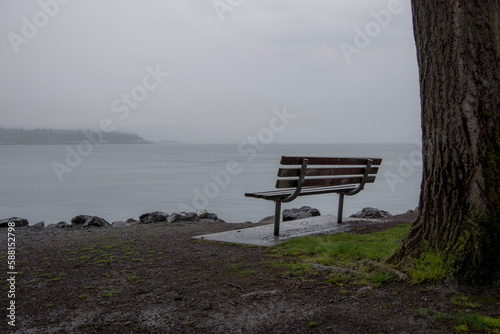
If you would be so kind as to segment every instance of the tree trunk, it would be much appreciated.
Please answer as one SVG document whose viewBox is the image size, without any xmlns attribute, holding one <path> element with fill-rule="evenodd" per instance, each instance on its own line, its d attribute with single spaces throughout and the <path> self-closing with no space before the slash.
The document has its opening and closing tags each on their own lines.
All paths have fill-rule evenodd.
<svg viewBox="0 0 500 334">
<path fill-rule="evenodd" d="M 419 216 L 401 246 L 390 259 L 405 264 L 425 251 L 438 252 L 451 261 L 454 271 L 454 278 L 464 283 L 472 283 L 500 281 L 500 116 L 500 0 L 412 0 L 413 21 L 420 77 L 423 148 L 423 177 L 420 196 Z"/>
</svg>

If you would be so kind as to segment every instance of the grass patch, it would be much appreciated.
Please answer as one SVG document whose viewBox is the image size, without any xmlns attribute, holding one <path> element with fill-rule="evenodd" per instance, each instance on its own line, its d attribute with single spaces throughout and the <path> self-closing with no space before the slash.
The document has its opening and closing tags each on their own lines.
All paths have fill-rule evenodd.
<svg viewBox="0 0 500 334">
<path fill-rule="evenodd" d="M 462 294 L 453 298 L 452 301 L 453 305 L 457 306 L 458 307 L 468 308 L 472 309 L 476 309 L 480 307 L 480 304 L 478 303 L 473 302 L 469 297 L 463 294 Z"/>
<path fill-rule="evenodd" d="M 500 318 L 493 318 L 476 313 L 463 312 L 461 311 L 455 314 L 451 314 L 444 312 L 438 312 L 428 309 L 417 309 L 413 311 L 418 315 L 424 317 L 432 317 L 438 323 L 445 326 L 452 325 L 455 333 L 470 333 L 471 331 L 485 333 L 500 333 Z"/>
<path fill-rule="evenodd" d="M 493 333 L 500 333 L 500 318 L 493 318 L 481 315 L 477 313 L 472 314 L 468 313 L 460 313 L 454 316 L 455 330 L 462 330 L 461 333 L 468 333 L 470 329 L 477 331 Z"/>
<path fill-rule="evenodd" d="M 447 277 L 453 272 L 451 264 L 443 255 L 438 253 L 432 252 L 424 252 L 420 258 L 415 260 L 412 267 L 410 268 L 409 273 L 413 281 L 418 284 L 423 283 L 435 283 L 439 282 L 443 280 Z"/>
<path fill-rule="evenodd" d="M 364 264 L 363 260 L 369 260 L 377 262 L 381 262 L 393 252 L 407 233 L 411 224 L 404 224 L 384 231 L 366 234 L 342 233 L 338 234 L 318 236 L 310 236 L 292 239 L 270 248 L 268 252 L 273 256 L 281 258 L 280 260 L 271 262 L 271 266 L 286 268 L 285 274 L 291 276 L 301 276 L 311 272 L 311 264 L 319 264 L 327 266 L 334 266 L 353 270 L 361 274 L 356 277 L 349 273 L 329 273 L 328 282 L 341 285 L 345 283 L 364 284 L 368 281 L 377 286 L 395 278 L 394 274 L 381 268 L 370 268 Z"/>
</svg>

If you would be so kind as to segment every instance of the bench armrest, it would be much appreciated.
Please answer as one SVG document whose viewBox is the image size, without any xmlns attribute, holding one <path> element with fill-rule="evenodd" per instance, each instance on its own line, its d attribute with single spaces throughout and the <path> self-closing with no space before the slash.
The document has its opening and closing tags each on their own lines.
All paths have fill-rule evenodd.
<svg viewBox="0 0 500 334">
<path fill-rule="evenodd" d="M 308 160 L 309 159 L 305 158 L 302 161 L 302 163 L 301 170 L 297 186 L 295 190 L 292 194 L 285 198 L 281 199 L 277 199 L 277 201 L 282 202 L 288 202 L 292 201 L 297 197 L 298 197 L 302 189 L 306 172 L 306 171 L 308 164 Z"/>
<path fill-rule="evenodd" d="M 357 188 L 349 192 L 345 193 L 345 195 L 352 196 L 350 195 L 354 195 L 358 193 L 365 188 L 364 187 L 364 186 L 371 168 L 373 161 L 372 159 L 368 159 L 366 165 L 364 173 L 362 177 L 361 183 L 359 184 Z"/>
</svg>

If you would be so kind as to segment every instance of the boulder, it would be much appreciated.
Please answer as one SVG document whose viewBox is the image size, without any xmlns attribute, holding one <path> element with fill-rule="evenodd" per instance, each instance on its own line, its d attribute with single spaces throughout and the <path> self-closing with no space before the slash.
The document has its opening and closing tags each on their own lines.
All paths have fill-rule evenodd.
<svg viewBox="0 0 500 334">
<path fill-rule="evenodd" d="M 207 222 L 224 222 L 216 215 L 218 214 L 208 212 L 204 212 L 198 216 L 198 221 Z"/>
<path fill-rule="evenodd" d="M 60 221 L 62 222 L 51 224 L 50 224 L 46 227 L 47 229 L 60 228 L 71 228 L 69 227 L 73 226 L 64 221 Z"/>
<path fill-rule="evenodd" d="M 356 213 L 351 215 L 350 217 L 353 218 L 365 218 L 369 219 L 386 218 L 392 217 L 392 216 L 389 212 L 382 210 L 380 210 L 376 208 L 367 207 L 362 209 L 362 211 Z"/>
<path fill-rule="evenodd" d="M 111 227 L 111 224 L 110 224 L 104 219 L 96 216 L 92 216 L 91 218 L 86 221 L 83 225 L 83 228 L 96 227 Z"/>
<path fill-rule="evenodd" d="M 188 213 L 182 212 L 180 213 L 174 213 L 170 214 L 167 218 L 167 222 L 170 223 L 184 221 L 195 221 L 198 219 L 198 215 L 196 213 L 192 212 Z"/>
<path fill-rule="evenodd" d="M 199 215 L 199 219 L 206 219 L 213 220 L 217 220 L 219 219 L 217 215 L 218 214 L 208 212 L 204 212 Z"/>
<path fill-rule="evenodd" d="M 40 221 L 42 222 L 39 222 L 31 226 L 33 228 L 44 228 L 45 226 L 44 221 Z"/>
<path fill-rule="evenodd" d="M 125 222 L 123 221 L 115 221 L 111 223 L 112 227 L 123 227 L 127 226 Z"/>
<path fill-rule="evenodd" d="M 260 220 L 258 223 L 270 223 L 274 222 L 275 217 L 273 214 L 272 216 L 268 216 Z"/>
<path fill-rule="evenodd" d="M 93 217 L 94 216 L 86 215 L 79 215 L 71 219 L 71 223 L 74 227 L 79 228 L 83 228 L 83 226 L 87 221 Z"/>
<path fill-rule="evenodd" d="M 77 228 L 81 229 L 91 227 L 111 227 L 111 225 L 104 219 L 97 216 L 83 215 L 79 215 L 71 219 L 71 222 L 74 227 Z"/>
<path fill-rule="evenodd" d="M 310 206 L 304 206 L 300 208 L 288 209 L 287 209 L 283 211 L 283 221 L 288 221 L 307 218 L 316 216 L 320 216 L 320 213 L 318 209 L 309 207 Z"/>
<path fill-rule="evenodd" d="M 189 213 L 183 212 L 180 213 L 184 216 L 184 217 L 186 221 L 194 221 L 198 220 L 199 217 L 197 213 L 193 212 L 187 212 Z"/>
<path fill-rule="evenodd" d="M 156 212 L 146 213 L 140 216 L 140 223 L 143 224 L 153 223 L 158 222 L 162 222 L 167 221 L 168 214 L 164 212 L 154 211 Z"/>
<path fill-rule="evenodd" d="M 9 227 L 9 223 L 14 223 L 14 227 L 18 227 L 27 226 L 29 225 L 28 220 L 27 220 L 23 218 L 15 217 L 10 217 L 12 218 L 1 219 L 0 222 L 0 227 Z"/>
<path fill-rule="evenodd" d="M 139 224 L 139 221 L 136 220 L 132 218 L 130 218 L 125 221 L 126 226 L 130 226 L 132 225 Z"/>
</svg>

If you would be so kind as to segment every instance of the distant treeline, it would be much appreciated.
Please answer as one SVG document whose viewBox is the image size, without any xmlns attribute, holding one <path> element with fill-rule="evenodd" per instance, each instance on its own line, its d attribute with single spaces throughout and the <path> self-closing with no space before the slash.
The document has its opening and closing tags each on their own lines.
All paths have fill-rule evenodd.
<svg viewBox="0 0 500 334">
<path fill-rule="evenodd" d="M 12 129 L 0 128 L 0 145 L 46 145 L 69 144 L 76 144 L 84 140 L 89 140 L 89 135 L 93 141 L 97 140 L 103 144 L 146 144 L 151 142 L 145 140 L 141 137 L 135 134 L 116 132 L 105 133 L 101 132 L 70 130 L 38 129 Z"/>
</svg>

